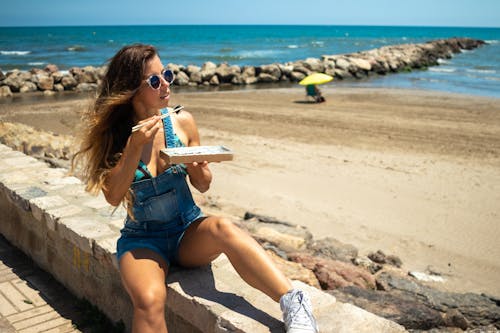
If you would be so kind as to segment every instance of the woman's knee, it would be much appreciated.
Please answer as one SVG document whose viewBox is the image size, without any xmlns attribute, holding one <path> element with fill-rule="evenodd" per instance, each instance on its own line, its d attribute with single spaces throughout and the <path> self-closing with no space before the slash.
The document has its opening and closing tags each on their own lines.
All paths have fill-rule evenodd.
<svg viewBox="0 0 500 333">
<path fill-rule="evenodd" d="M 211 229 L 214 237 L 223 241 L 226 241 L 238 236 L 242 232 L 230 219 L 220 217 L 214 221 Z"/>
<path fill-rule="evenodd" d="M 147 312 L 163 312 L 166 300 L 166 286 L 149 286 L 144 286 L 135 292 L 131 296 L 134 308 Z"/>
</svg>

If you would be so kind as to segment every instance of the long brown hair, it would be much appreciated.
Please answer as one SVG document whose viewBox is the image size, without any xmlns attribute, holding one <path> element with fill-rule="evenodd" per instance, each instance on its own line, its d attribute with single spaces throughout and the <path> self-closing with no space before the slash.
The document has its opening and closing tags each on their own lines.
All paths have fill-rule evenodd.
<svg viewBox="0 0 500 333">
<path fill-rule="evenodd" d="M 110 170 L 116 165 L 130 136 L 134 113 L 132 103 L 132 99 L 142 82 L 147 63 L 159 53 L 152 45 L 134 44 L 122 48 L 110 59 L 107 70 L 98 90 L 97 97 L 95 101 L 84 115 L 81 145 L 80 149 L 72 158 L 72 171 L 82 162 L 82 168 L 78 171 L 86 184 L 86 191 L 96 194 L 105 187 L 105 179 Z M 125 202 L 129 203 L 131 199 L 129 193 L 125 198 Z"/>
</svg>

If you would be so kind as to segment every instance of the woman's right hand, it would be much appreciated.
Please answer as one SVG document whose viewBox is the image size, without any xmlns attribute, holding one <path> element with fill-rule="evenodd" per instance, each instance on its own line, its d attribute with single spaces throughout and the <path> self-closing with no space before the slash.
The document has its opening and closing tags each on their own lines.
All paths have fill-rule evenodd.
<svg viewBox="0 0 500 333">
<path fill-rule="evenodd" d="M 141 146 L 152 141 L 159 129 L 161 128 L 162 124 L 160 116 L 156 115 L 155 116 L 139 121 L 137 125 L 145 124 L 139 129 L 131 134 L 130 139 L 130 143 L 134 145 Z"/>
</svg>

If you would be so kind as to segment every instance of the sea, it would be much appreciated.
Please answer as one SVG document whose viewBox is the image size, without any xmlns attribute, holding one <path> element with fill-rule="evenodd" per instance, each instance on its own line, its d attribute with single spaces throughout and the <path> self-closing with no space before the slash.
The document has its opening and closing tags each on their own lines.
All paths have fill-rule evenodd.
<svg viewBox="0 0 500 333">
<path fill-rule="evenodd" d="M 363 51 L 390 45 L 427 42 L 431 40 L 454 37 L 467 37 L 484 40 L 488 44 L 472 51 L 464 51 L 451 59 L 441 60 L 439 65 L 423 70 L 380 76 L 374 75 L 362 80 L 348 81 L 335 80 L 327 85 L 424 89 L 500 98 L 500 28 L 382 26 L 318 26 L 274 25 L 168 25 L 152 26 L 71 26 L 43 27 L 0 27 L 0 69 L 4 72 L 14 69 L 29 70 L 34 67 L 42 68 L 48 64 L 55 64 L 63 71 L 75 66 L 103 66 L 122 46 L 133 43 L 146 43 L 155 45 L 158 49 L 163 62 L 184 65 L 191 64 L 201 66 L 204 62 L 225 63 L 232 65 L 260 65 L 303 60 L 310 57 L 319 58 L 323 55 L 335 55 Z"/>
</svg>

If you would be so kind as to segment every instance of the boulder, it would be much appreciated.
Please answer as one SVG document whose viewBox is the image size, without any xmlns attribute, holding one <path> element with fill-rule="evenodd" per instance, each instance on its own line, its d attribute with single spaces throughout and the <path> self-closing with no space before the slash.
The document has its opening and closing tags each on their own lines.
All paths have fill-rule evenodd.
<svg viewBox="0 0 500 333">
<path fill-rule="evenodd" d="M 296 82 L 300 81 L 306 77 L 306 74 L 305 74 L 301 72 L 296 71 L 292 71 L 289 77 L 291 81 Z"/>
<path fill-rule="evenodd" d="M 192 82 L 194 82 L 198 84 L 202 82 L 203 80 L 202 74 L 201 71 L 193 71 L 195 72 L 191 72 L 189 79 Z"/>
<path fill-rule="evenodd" d="M 267 74 L 276 79 L 277 80 L 263 81 L 261 82 L 275 82 L 279 80 L 282 74 L 282 73 L 278 65 L 276 64 L 272 64 L 270 65 L 264 65 L 260 67 L 261 73 L 260 71 L 259 77 L 260 77 L 262 73 Z M 261 81 L 260 78 L 259 81 Z"/>
<path fill-rule="evenodd" d="M 426 330 L 438 327 L 445 326 L 445 321 L 441 313 L 428 307 L 409 297 L 404 296 L 381 291 L 366 289 L 355 286 L 347 286 L 328 291 L 328 292 L 336 297 L 339 301 L 355 305 L 377 315 L 396 322 L 408 329 L 415 329 Z"/>
<path fill-rule="evenodd" d="M 374 276 L 364 269 L 349 263 L 316 257 L 303 253 L 292 253 L 288 254 L 289 260 L 300 263 L 305 267 L 313 271 L 320 283 L 323 290 L 331 290 L 342 287 L 354 285 L 364 289 L 375 289 L 376 284 Z"/>
<path fill-rule="evenodd" d="M 43 73 L 45 74 L 37 74 L 33 75 L 33 82 L 37 84 L 38 89 L 42 91 L 49 90 L 53 90 L 54 81 L 52 76 L 47 75 L 49 74 Z"/>
<path fill-rule="evenodd" d="M 182 71 L 179 71 L 176 75 L 174 83 L 180 86 L 184 86 L 188 85 L 190 79 L 186 73 Z"/>
<path fill-rule="evenodd" d="M 272 259 L 278 268 L 285 276 L 291 280 L 296 280 L 300 281 L 317 288 L 320 289 L 320 285 L 315 275 L 311 270 L 307 269 L 301 264 L 282 259 L 272 251 L 267 251 L 268 254 Z"/>
<path fill-rule="evenodd" d="M 0 97 L 12 97 L 13 95 L 13 94 L 9 86 L 5 85 L 6 86 L 0 86 Z"/>
<path fill-rule="evenodd" d="M 349 62 L 355 67 L 361 70 L 366 71 L 371 71 L 372 67 L 370 63 L 367 60 L 359 58 L 351 57 L 350 59 L 349 57 Z"/>
<path fill-rule="evenodd" d="M 38 89 L 36 84 L 32 82 L 28 81 L 26 81 L 21 87 L 19 91 L 20 93 L 33 92 L 37 91 Z"/>
<path fill-rule="evenodd" d="M 323 62 L 319 59 L 315 58 L 307 58 L 306 60 L 302 61 L 302 65 L 308 69 L 312 72 L 316 72 L 323 73 L 325 69 Z"/>
<path fill-rule="evenodd" d="M 53 64 L 49 64 L 43 69 L 47 72 L 51 74 L 59 71 L 59 70 L 57 66 L 58 65 Z"/>
<path fill-rule="evenodd" d="M 65 90 L 73 90 L 78 84 L 77 80 L 70 74 L 63 76 L 62 80 L 61 78 L 61 83 L 63 86 Z"/>
<path fill-rule="evenodd" d="M 329 259 L 338 260 L 346 262 L 352 262 L 358 255 L 358 250 L 352 245 L 343 243 L 331 237 L 327 237 L 322 239 L 313 241 L 308 248 L 312 251 L 313 255 L 318 256 Z"/>
<path fill-rule="evenodd" d="M 397 292 L 401 295 L 407 296 L 414 299 L 432 309 L 442 313 L 446 313 L 452 309 L 458 310 L 472 327 L 495 325 L 500 329 L 500 300 L 486 295 L 482 295 L 471 293 L 465 293 L 463 294 L 441 291 L 419 283 L 409 278 L 403 277 L 386 272 L 383 272 L 377 276 L 377 284 L 384 285 L 386 290 L 393 293 Z"/>
</svg>

